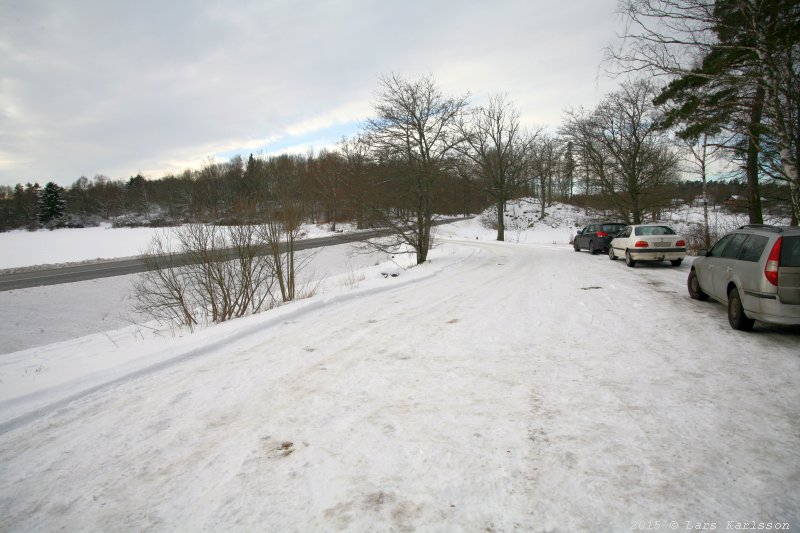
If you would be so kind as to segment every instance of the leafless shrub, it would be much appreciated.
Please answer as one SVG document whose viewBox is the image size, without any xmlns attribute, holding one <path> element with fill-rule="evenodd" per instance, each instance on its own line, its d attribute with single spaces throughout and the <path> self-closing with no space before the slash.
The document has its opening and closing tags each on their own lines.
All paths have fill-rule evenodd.
<svg viewBox="0 0 800 533">
<path fill-rule="evenodd" d="M 218 227 L 192 223 L 155 236 L 142 259 L 148 268 L 135 282 L 133 292 L 134 310 L 166 323 L 178 323 L 191 328 L 206 321 L 219 322 L 257 312 L 274 304 L 273 289 L 275 281 L 275 269 L 270 254 L 265 255 L 263 243 L 259 239 L 259 226 Z"/>
<path fill-rule="evenodd" d="M 687 249 L 690 254 L 696 254 L 698 250 L 706 248 L 705 239 L 705 232 L 703 224 L 697 223 L 686 225 L 685 229 L 681 230 L 681 234 L 685 239 L 687 243 Z"/>
<path fill-rule="evenodd" d="M 267 221 L 257 228 L 258 237 L 264 244 L 269 255 L 273 278 L 277 282 L 283 303 L 295 299 L 296 285 L 296 274 L 299 269 L 296 263 L 295 244 L 300 235 L 299 214 L 291 210 L 286 210 L 279 216 L 269 216 Z"/>
</svg>

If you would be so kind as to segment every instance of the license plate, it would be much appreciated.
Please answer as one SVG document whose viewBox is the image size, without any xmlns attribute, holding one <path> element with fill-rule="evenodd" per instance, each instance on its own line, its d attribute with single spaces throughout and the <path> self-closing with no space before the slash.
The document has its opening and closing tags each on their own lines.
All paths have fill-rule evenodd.
<svg viewBox="0 0 800 533">
<path fill-rule="evenodd" d="M 666 247 L 670 246 L 670 242 L 668 241 L 655 241 L 654 244 L 655 247 Z"/>
</svg>

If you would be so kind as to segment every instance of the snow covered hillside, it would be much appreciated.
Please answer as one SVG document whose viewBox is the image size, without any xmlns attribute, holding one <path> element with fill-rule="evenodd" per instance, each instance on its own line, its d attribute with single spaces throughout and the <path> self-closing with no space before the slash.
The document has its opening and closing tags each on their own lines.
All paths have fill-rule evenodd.
<svg viewBox="0 0 800 533">
<path fill-rule="evenodd" d="M 729 520 L 800 525 L 800 424 L 795 407 L 800 403 L 800 329 L 759 325 L 752 334 L 730 330 L 722 305 L 690 300 L 684 287 L 690 260 L 677 269 L 666 264 L 630 268 L 601 256 L 574 252 L 568 244 L 580 213 L 561 205 L 544 222 L 519 231 L 517 242 L 493 243 L 493 232 L 474 219 L 438 228 L 438 244 L 426 264 L 405 270 L 402 258 L 372 258 L 331 275 L 316 296 L 267 312 L 180 336 L 130 326 L 0 355 L 0 531 L 98 530 L 383 531 L 615 531 L 635 529 L 641 522 L 688 530 L 688 524 L 708 522 L 723 530 Z M 101 282 L 82 290 L 103 292 Z M 31 297 L 38 289 L 18 291 Z"/>
</svg>

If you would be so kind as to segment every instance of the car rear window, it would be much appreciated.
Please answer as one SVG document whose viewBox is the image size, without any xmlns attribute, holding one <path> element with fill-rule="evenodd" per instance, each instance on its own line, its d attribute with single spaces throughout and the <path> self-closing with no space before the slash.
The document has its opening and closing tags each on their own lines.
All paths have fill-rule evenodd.
<svg viewBox="0 0 800 533">
<path fill-rule="evenodd" d="M 622 230 L 625 226 L 624 224 L 606 224 L 602 226 L 602 231 L 609 233 L 617 233 Z"/>
<path fill-rule="evenodd" d="M 744 243 L 741 248 L 738 258 L 743 261 L 758 262 L 769 240 L 767 237 L 759 235 L 750 235 L 748 239 Z"/>
<path fill-rule="evenodd" d="M 675 235 L 675 233 L 670 227 L 664 226 L 640 226 L 635 228 L 635 235 L 639 236 L 658 235 Z"/>
<path fill-rule="evenodd" d="M 784 236 L 781 246 L 780 266 L 788 267 L 800 267 L 800 236 Z"/>
</svg>

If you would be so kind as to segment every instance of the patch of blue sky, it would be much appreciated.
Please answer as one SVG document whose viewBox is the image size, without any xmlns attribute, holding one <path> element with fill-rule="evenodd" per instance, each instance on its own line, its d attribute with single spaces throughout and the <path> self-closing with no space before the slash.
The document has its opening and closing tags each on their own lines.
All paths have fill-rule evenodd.
<svg viewBox="0 0 800 533">
<path fill-rule="evenodd" d="M 298 134 L 283 133 L 276 140 L 257 147 L 236 149 L 215 153 L 214 158 L 219 161 L 226 161 L 238 155 L 246 159 L 251 153 L 255 155 L 266 154 L 277 154 L 289 152 L 305 151 L 304 146 L 317 152 L 323 147 L 333 147 L 344 137 L 352 137 L 360 131 L 363 123 L 356 121 L 345 123 L 339 123 L 326 127 Z"/>
</svg>

